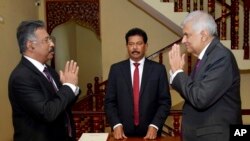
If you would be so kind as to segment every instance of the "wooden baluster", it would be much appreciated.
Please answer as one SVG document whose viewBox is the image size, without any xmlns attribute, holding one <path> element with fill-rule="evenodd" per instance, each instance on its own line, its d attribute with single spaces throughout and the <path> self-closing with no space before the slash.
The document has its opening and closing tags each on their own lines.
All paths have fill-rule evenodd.
<svg viewBox="0 0 250 141">
<path fill-rule="evenodd" d="M 88 105 L 89 109 L 89 111 L 94 111 L 95 106 L 94 108 L 94 102 L 95 98 L 94 100 L 94 95 L 91 95 L 91 97 L 89 97 Z"/>
<path fill-rule="evenodd" d="M 193 0 L 193 11 L 198 10 L 197 0 Z"/>
<path fill-rule="evenodd" d="M 250 5 L 250 1 L 248 0 L 244 0 L 244 36 L 243 43 L 244 55 L 244 59 L 249 59 L 249 15 Z"/>
<path fill-rule="evenodd" d="M 203 0 L 200 0 L 200 10 L 201 10 L 205 9 L 203 7 Z"/>
<path fill-rule="evenodd" d="M 178 0 L 174 0 L 174 12 L 178 12 Z"/>
<path fill-rule="evenodd" d="M 93 132 L 95 133 L 99 133 L 104 132 L 104 121 L 102 116 L 100 115 L 94 115 L 93 118 Z"/>
<path fill-rule="evenodd" d="M 234 17 L 235 15 L 234 19 L 235 17 L 234 26 L 234 30 L 235 34 L 234 39 L 234 49 L 239 49 L 239 0 L 233 0 L 235 1 L 234 6 L 235 4 L 235 12 Z"/>
<path fill-rule="evenodd" d="M 231 3 L 231 49 L 236 49 L 240 48 L 238 47 L 239 41 L 238 42 L 239 38 L 239 1 L 237 0 L 232 0 Z"/>
<path fill-rule="evenodd" d="M 81 119 L 79 114 L 73 114 L 73 118 L 75 125 L 76 131 L 76 135 L 77 141 L 79 139 L 82 133 L 81 130 L 82 126 L 81 123 Z"/>
<path fill-rule="evenodd" d="M 95 94 L 99 94 L 100 90 L 99 92 L 99 77 L 95 77 L 94 80 L 95 81 L 94 88 L 94 92 Z"/>
<path fill-rule="evenodd" d="M 174 123 L 173 122 L 174 129 L 174 136 L 180 136 L 180 115 L 176 114 L 173 115 Z"/>
<path fill-rule="evenodd" d="M 178 12 L 183 12 L 183 0 L 178 0 Z"/>
<path fill-rule="evenodd" d="M 96 111 L 103 111 L 104 109 L 103 110 L 104 100 L 104 95 L 100 94 L 96 95 L 96 102 L 95 100 L 96 104 Z"/>
<path fill-rule="evenodd" d="M 220 39 L 222 40 L 226 40 L 226 16 L 227 10 L 225 4 L 225 0 L 222 0 L 222 16 L 221 31 L 221 35 Z"/>
<path fill-rule="evenodd" d="M 230 12 L 231 10 L 231 30 L 230 28 L 231 32 L 230 34 L 231 38 L 231 49 L 236 49 L 234 47 L 236 46 L 233 44 L 235 44 L 234 40 L 235 34 L 235 29 L 234 31 L 235 27 L 234 29 L 236 15 L 235 14 L 235 9 L 234 0 L 231 0 L 231 7 Z"/>
<path fill-rule="evenodd" d="M 88 83 L 87 86 L 87 95 L 89 95 L 93 94 L 92 88 L 92 84 L 90 83 Z"/>
<path fill-rule="evenodd" d="M 210 13 L 215 19 L 215 0 L 208 0 L 208 13 Z M 219 31 L 219 30 L 218 29 L 218 31 Z"/>
<path fill-rule="evenodd" d="M 93 110 L 94 106 L 93 108 L 93 102 L 94 104 L 93 99 L 94 101 L 93 97 L 92 84 L 90 83 L 87 84 L 88 90 L 88 95 L 89 93 L 88 101 L 84 103 L 86 103 L 85 107 L 86 106 L 88 108 L 86 108 L 88 111 Z"/>
<path fill-rule="evenodd" d="M 82 132 L 84 133 L 88 133 L 93 132 L 93 125 L 92 127 L 93 122 L 93 118 L 89 115 L 84 114 L 86 115 L 84 115 L 84 120 L 81 122 L 83 122 L 82 125 Z"/>
<path fill-rule="evenodd" d="M 187 0 L 187 12 L 190 12 L 191 8 L 190 9 L 191 5 L 190 7 L 191 3 L 190 5 L 190 0 Z"/>
<path fill-rule="evenodd" d="M 100 93 L 99 84 L 99 77 L 95 77 L 94 80 L 95 81 L 94 88 L 94 93 L 95 95 L 93 97 L 93 111 L 96 111 L 97 107 L 97 103 L 98 105 L 97 100 L 97 99 L 96 95 Z"/>
<path fill-rule="evenodd" d="M 221 24 L 220 23 L 222 22 L 218 21 L 216 22 L 217 24 L 218 37 L 220 37 L 221 33 L 221 29 L 220 31 L 221 27 Z"/>
</svg>

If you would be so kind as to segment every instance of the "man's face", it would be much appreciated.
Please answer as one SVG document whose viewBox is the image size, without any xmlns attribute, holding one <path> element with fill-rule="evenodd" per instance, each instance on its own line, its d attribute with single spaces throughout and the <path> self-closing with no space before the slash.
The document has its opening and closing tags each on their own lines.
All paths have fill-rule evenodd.
<svg viewBox="0 0 250 141">
<path fill-rule="evenodd" d="M 127 47 L 129 56 L 133 61 L 137 62 L 141 60 L 144 56 L 146 51 L 147 46 L 148 45 L 144 43 L 143 38 L 144 37 L 137 35 L 133 35 L 135 36 L 130 36 L 128 39 Z"/>
<path fill-rule="evenodd" d="M 202 36 L 201 32 L 197 32 L 194 30 L 193 29 L 191 24 L 193 23 L 190 22 L 186 24 L 185 24 L 183 28 L 183 32 L 184 36 L 183 34 L 182 42 L 185 46 L 188 52 L 194 54 L 192 55 L 198 56 L 202 50 L 203 48 Z"/>
<path fill-rule="evenodd" d="M 53 58 L 54 54 L 54 44 L 52 40 L 52 38 L 47 32 L 45 28 L 40 28 L 35 31 L 36 40 L 32 41 L 33 56 L 34 58 L 35 59 L 41 62 L 41 63 L 45 63 Z"/>
</svg>

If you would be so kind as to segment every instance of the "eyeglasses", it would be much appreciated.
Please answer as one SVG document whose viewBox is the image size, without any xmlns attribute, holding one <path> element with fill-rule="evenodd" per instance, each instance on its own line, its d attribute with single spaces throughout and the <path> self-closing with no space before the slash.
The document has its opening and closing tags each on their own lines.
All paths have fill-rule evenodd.
<svg viewBox="0 0 250 141">
<path fill-rule="evenodd" d="M 55 39 L 57 39 L 53 36 L 48 36 L 44 38 L 45 39 L 40 40 L 40 42 L 50 44 L 51 43 L 55 43 Z M 38 40 L 33 40 L 33 42 L 38 42 Z"/>
</svg>

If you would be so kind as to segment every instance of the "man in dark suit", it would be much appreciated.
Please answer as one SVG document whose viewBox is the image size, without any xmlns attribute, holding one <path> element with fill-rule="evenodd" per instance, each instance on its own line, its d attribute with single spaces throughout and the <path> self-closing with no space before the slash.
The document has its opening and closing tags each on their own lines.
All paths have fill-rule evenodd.
<svg viewBox="0 0 250 141">
<path fill-rule="evenodd" d="M 130 58 L 128 59 L 112 65 L 110 71 L 109 75 L 108 80 L 107 90 L 105 98 L 105 111 L 110 125 L 114 131 L 113 134 L 115 139 L 120 139 L 127 138 L 127 136 L 142 136 L 146 139 L 154 139 L 161 134 L 162 128 L 165 121 L 169 113 L 171 106 L 171 99 L 169 89 L 169 85 L 166 72 L 165 66 L 155 62 L 149 60 L 145 58 L 145 53 L 147 46 L 147 36 L 145 32 L 141 29 L 137 28 L 133 28 L 127 32 L 126 36 L 125 36 L 128 53 Z M 138 76 L 135 75 L 135 70 L 138 70 Z M 137 68 L 133 63 L 138 63 Z M 135 78 L 139 78 L 137 82 Z M 134 85 L 139 84 L 136 86 Z"/>
<path fill-rule="evenodd" d="M 78 74 L 79 68 L 76 62 L 72 61 L 68 61 L 65 66 L 64 71 L 60 71 L 60 75 L 57 74 L 56 71 L 46 64 L 46 62 L 52 59 L 54 54 L 54 44 L 51 36 L 47 33 L 45 25 L 42 21 L 22 21 L 17 29 L 17 36 L 20 52 L 22 55 L 20 62 L 13 71 L 9 79 L 9 97 L 12 108 L 12 114 L 14 130 L 14 141 L 75 141 L 75 134 L 74 123 L 72 119 L 72 114 L 70 110 L 71 106 L 76 100 L 78 93 L 79 95 L 78 78 Z"/>
<path fill-rule="evenodd" d="M 217 37 L 217 29 L 216 24 L 212 16 L 202 11 L 196 11 L 189 14 L 184 20 L 182 25 L 184 35 L 182 41 L 186 48 L 187 52 L 191 53 L 200 60 L 196 65 L 190 76 L 186 75 L 183 71 L 185 54 L 181 55 L 180 46 L 175 44 L 169 52 L 169 60 L 171 68 L 170 75 L 170 82 L 173 88 L 178 91 L 185 101 L 183 108 L 182 129 L 182 135 L 183 141 L 229 141 L 229 126 L 232 124 L 242 124 L 241 111 L 240 86 L 240 75 L 237 63 L 231 51 L 222 45 Z"/>
</svg>

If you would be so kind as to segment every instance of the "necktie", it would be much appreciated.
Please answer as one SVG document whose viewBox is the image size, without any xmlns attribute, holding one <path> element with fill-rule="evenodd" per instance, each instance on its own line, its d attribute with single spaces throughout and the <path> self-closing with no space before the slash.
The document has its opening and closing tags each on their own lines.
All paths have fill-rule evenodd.
<svg viewBox="0 0 250 141">
<path fill-rule="evenodd" d="M 44 71 L 44 73 L 46 76 L 48 80 L 52 85 L 54 89 L 55 92 L 59 91 L 58 90 L 58 89 L 55 83 L 54 82 L 52 77 L 47 68 L 48 67 L 45 67 L 43 73 Z"/>
<path fill-rule="evenodd" d="M 134 124 L 137 125 L 139 124 L 139 70 L 138 66 L 141 64 L 137 63 L 134 63 L 135 68 L 133 78 L 133 88 L 134 104 Z"/>
<path fill-rule="evenodd" d="M 47 68 L 46 66 L 43 71 L 46 76 L 48 80 L 52 85 L 54 89 L 55 93 L 56 92 L 58 91 L 58 89 L 55 83 L 54 82 L 54 81 L 50 73 Z M 71 127 L 70 120 L 69 116 L 67 112 L 65 112 L 66 114 L 67 125 L 66 125 L 68 130 L 68 134 L 71 138 L 72 136 L 72 131 Z"/>
<path fill-rule="evenodd" d="M 193 79 L 196 73 L 199 69 L 199 68 L 201 61 L 200 59 L 197 59 L 195 67 L 193 71 L 195 71 L 192 73 L 192 77 Z"/>
</svg>

